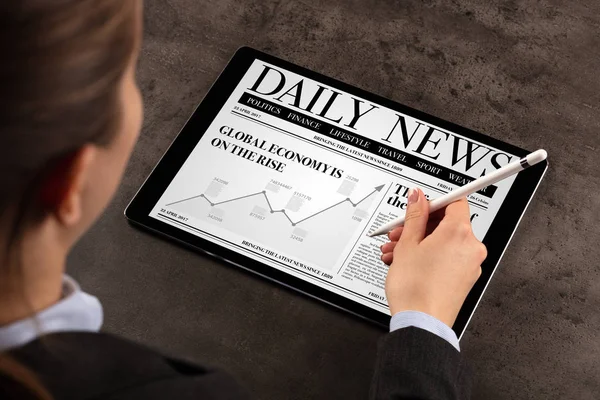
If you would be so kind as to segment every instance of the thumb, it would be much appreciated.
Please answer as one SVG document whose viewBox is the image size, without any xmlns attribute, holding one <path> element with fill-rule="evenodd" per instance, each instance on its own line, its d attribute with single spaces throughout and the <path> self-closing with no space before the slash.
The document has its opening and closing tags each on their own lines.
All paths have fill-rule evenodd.
<svg viewBox="0 0 600 400">
<path fill-rule="evenodd" d="M 425 237 L 429 213 L 429 204 L 423 192 L 419 188 L 409 189 L 408 198 L 408 204 L 406 213 L 404 226 L 400 242 L 405 242 L 420 243 Z"/>
</svg>

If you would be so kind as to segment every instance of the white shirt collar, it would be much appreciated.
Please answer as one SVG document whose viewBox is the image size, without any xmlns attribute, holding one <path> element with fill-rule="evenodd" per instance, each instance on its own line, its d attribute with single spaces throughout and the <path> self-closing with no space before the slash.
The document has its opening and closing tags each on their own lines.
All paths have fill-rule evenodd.
<svg viewBox="0 0 600 400">
<path fill-rule="evenodd" d="M 60 301 L 31 317 L 0 327 L 0 352 L 22 346 L 46 334 L 60 332 L 96 332 L 100 330 L 103 320 L 103 309 L 97 298 L 83 292 L 73 279 L 66 275 L 63 278 L 63 295 Z"/>
</svg>

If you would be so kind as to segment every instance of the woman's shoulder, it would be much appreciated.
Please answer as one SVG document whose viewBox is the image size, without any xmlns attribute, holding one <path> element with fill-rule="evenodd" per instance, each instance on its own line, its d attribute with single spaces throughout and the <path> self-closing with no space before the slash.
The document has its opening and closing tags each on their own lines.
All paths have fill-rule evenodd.
<svg viewBox="0 0 600 400">
<path fill-rule="evenodd" d="M 101 333 L 69 332 L 46 335 L 10 352 L 11 356 L 35 373 L 57 400 L 69 398 L 98 398 L 109 397 L 113 399 L 158 399 L 175 397 L 182 399 L 203 397 L 208 394 L 221 394 L 228 399 L 247 398 L 244 392 L 228 374 L 212 368 L 166 357 L 147 347 L 113 335 Z"/>
</svg>

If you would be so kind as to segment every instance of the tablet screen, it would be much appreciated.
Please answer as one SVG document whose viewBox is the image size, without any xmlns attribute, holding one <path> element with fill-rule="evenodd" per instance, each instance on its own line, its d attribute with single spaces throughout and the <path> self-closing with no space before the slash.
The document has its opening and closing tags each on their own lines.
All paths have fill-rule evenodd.
<svg viewBox="0 0 600 400">
<path fill-rule="evenodd" d="M 186 160 L 151 211 L 151 217 L 257 260 L 262 263 L 389 315 L 384 287 L 388 267 L 380 261 L 380 246 L 387 241 L 385 237 L 369 238 L 366 234 L 406 211 L 408 188 L 419 186 L 430 200 L 519 158 L 514 155 L 359 97 L 260 60 L 255 59 L 213 121 Z M 483 239 L 515 179 L 514 175 L 469 197 L 472 227 L 477 238 Z"/>
</svg>

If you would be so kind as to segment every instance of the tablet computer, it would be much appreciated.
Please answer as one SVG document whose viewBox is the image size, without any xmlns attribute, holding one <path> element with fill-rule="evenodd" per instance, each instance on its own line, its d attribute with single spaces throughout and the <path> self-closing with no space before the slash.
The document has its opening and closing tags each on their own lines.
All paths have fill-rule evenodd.
<svg viewBox="0 0 600 400">
<path fill-rule="evenodd" d="M 242 48 L 236 53 L 128 206 L 125 213 L 131 222 L 242 268 L 367 319 L 386 326 L 390 319 L 384 287 L 388 267 L 380 261 L 380 246 L 387 238 L 366 236 L 369 232 L 405 212 L 408 188 L 419 186 L 430 200 L 446 193 L 529 153 L 523 149 L 430 115 L 250 48 Z M 482 267 L 482 275 L 470 293 L 453 327 L 457 335 L 461 337 L 547 168 L 547 163 L 543 162 L 468 197 L 474 234 L 487 246 L 488 256 Z"/>
</svg>

